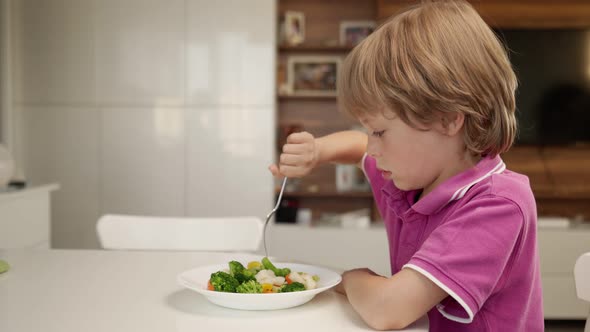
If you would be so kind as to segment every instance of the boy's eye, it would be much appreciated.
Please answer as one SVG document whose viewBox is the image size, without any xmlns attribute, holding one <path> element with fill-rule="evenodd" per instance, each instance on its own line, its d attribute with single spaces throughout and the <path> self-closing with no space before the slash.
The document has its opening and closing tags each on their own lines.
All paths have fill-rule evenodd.
<svg viewBox="0 0 590 332">
<path fill-rule="evenodd" d="M 383 133 L 384 135 L 385 130 L 381 130 L 383 131 L 374 131 L 372 134 L 373 136 L 378 137 L 382 137 Z"/>
</svg>

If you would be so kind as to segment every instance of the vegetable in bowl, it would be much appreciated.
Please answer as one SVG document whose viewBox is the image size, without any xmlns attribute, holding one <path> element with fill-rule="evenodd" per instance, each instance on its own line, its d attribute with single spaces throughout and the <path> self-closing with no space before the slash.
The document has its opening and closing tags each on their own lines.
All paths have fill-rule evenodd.
<svg viewBox="0 0 590 332">
<path fill-rule="evenodd" d="M 249 262 L 246 267 L 237 261 L 230 261 L 228 265 L 229 269 L 225 271 L 219 271 L 212 273 L 209 280 L 207 289 L 213 291 L 236 293 L 248 293 L 252 294 L 261 293 L 283 293 L 303 291 L 317 288 L 317 284 L 320 278 L 316 275 L 312 276 L 304 272 L 300 272 L 292 271 L 288 268 L 278 268 L 265 256 L 260 262 L 256 261 Z"/>
</svg>

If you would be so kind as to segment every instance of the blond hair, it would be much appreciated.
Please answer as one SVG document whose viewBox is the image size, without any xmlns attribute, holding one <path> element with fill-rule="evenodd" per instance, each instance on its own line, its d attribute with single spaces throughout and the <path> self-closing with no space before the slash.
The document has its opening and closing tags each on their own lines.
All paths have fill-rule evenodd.
<svg viewBox="0 0 590 332">
<path fill-rule="evenodd" d="M 494 155 L 508 151 L 516 136 L 515 95 L 517 80 L 503 44 L 470 4 L 465 1 L 423 1 L 421 4 L 411 7 L 389 19 L 352 51 L 344 62 L 338 80 L 338 97 L 340 108 L 357 119 L 370 115 L 392 111 L 410 126 L 417 128 L 418 124 L 429 125 L 436 121 L 444 121 L 446 115 L 458 112 L 465 114 L 464 129 L 464 141 L 466 149 L 477 155 Z"/>
</svg>

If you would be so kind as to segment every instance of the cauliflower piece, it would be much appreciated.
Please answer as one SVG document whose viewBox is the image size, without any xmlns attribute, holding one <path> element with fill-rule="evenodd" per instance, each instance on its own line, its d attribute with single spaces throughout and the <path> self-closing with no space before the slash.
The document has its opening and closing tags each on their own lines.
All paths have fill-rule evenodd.
<svg viewBox="0 0 590 332">
<path fill-rule="evenodd" d="M 305 287 L 306 290 L 314 289 L 317 288 L 317 283 L 313 278 L 312 276 L 306 273 L 302 272 L 291 272 L 289 276 L 290 279 L 294 282 L 298 282 L 302 283 Z"/>
<path fill-rule="evenodd" d="M 306 289 L 313 289 L 317 288 L 317 282 L 312 278 L 314 277 L 306 273 L 302 273 L 302 276 L 305 281 L 303 284 L 306 286 Z"/>
<path fill-rule="evenodd" d="M 283 285 L 285 281 L 285 277 L 277 277 L 273 271 L 271 270 L 260 270 L 255 276 L 256 279 L 258 283 L 263 284 L 270 284 L 274 285 L 279 286 Z"/>
<path fill-rule="evenodd" d="M 300 273 L 296 272 L 292 272 L 289 274 L 289 278 L 294 282 L 298 282 L 304 284 L 304 280 Z"/>
</svg>

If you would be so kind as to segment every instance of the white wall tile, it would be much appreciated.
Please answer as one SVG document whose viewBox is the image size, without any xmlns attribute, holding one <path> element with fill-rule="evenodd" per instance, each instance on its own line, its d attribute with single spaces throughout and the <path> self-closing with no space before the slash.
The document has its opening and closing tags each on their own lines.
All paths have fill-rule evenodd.
<svg viewBox="0 0 590 332">
<path fill-rule="evenodd" d="M 98 100 L 102 103 L 110 104 L 114 103 L 150 105 L 156 104 L 177 105 L 184 103 L 185 93 L 184 88 L 185 74 L 185 42 L 184 0 L 101 0 L 97 2 L 96 17 L 96 64 Z"/>
<path fill-rule="evenodd" d="M 95 228 L 99 215 L 99 172 L 98 111 L 91 108 L 51 107 L 26 107 L 18 109 L 20 127 L 23 128 L 19 142 L 23 148 L 27 179 L 31 185 L 53 183 L 59 183 L 60 189 L 52 193 L 52 245 L 59 248 L 93 248 L 98 246 Z"/>
<path fill-rule="evenodd" d="M 270 105 L 274 103 L 276 37 L 275 26 L 276 16 L 274 0 L 253 0 L 249 1 L 233 0 L 216 1 L 198 0 L 187 0 L 187 96 L 189 105 Z"/>
<path fill-rule="evenodd" d="M 118 213 L 148 215 L 179 216 L 184 215 L 185 161 L 185 140 L 184 125 L 185 111 L 180 108 L 161 108 L 151 109 L 106 109 L 101 112 L 102 119 L 101 140 L 102 151 L 101 158 L 102 199 L 103 204 L 101 213 Z"/>
<path fill-rule="evenodd" d="M 270 210 L 272 203 L 273 178 L 267 167 L 272 161 L 274 138 L 273 132 L 274 114 L 271 107 L 259 108 L 220 107 L 218 108 L 203 108 L 190 110 L 187 120 L 188 157 L 188 168 L 187 211 L 189 216 L 240 216 L 249 215 L 264 217 Z"/>
<path fill-rule="evenodd" d="M 48 1 L 22 0 L 13 2 L 13 31 L 15 36 L 13 57 L 15 82 L 14 91 L 15 101 L 25 101 L 29 103 L 52 102 L 64 102 L 87 103 L 95 101 L 94 66 L 93 3 L 89 0 L 56 0 Z"/>
<path fill-rule="evenodd" d="M 21 116 L 17 116 L 20 154 L 28 181 L 35 183 L 59 182 L 62 188 L 53 196 L 53 240 L 56 247 L 93 248 L 97 246 L 95 222 L 102 213 L 121 213 L 177 216 L 266 215 L 273 204 L 273 180 L 266 168 L 272 160 L 274 140 L 275 0 L 230 0 L 216 1 L 194 0 L 15 0 L 14 44 L 15 100 L 23 108 Z"/>
</svg>

